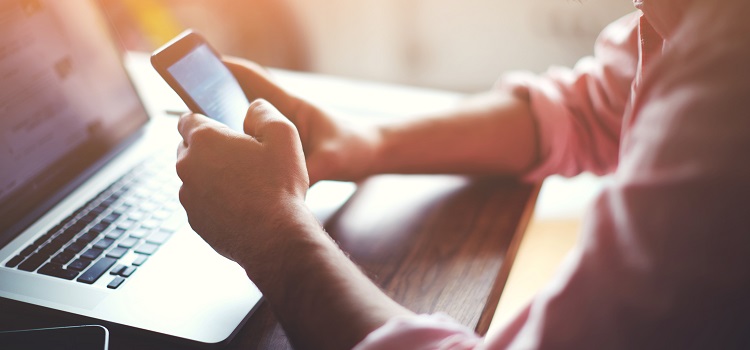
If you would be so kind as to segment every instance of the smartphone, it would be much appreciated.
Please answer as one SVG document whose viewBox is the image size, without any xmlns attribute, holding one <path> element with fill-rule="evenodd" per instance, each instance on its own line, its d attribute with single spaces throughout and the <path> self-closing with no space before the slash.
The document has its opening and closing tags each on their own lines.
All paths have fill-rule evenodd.
<svg viewBox="0 0 750 350">
<path fill-rule="evenodd" d="M 105 327 L 97 325 L 85 325 L 80 326 L 9 331 L 0 331 L 0 347 L 4 350 L 52 349 L 61 350 L 108 350 L 109 332 Z"/>
<path fill-rule="evenodd" d="M 151 63 L 156 70 L 170 86 L 181 98 L 192 112 L 202 114 L 225 124 L 235 130 L 242 132 L 244 119 L 250 103 L 240 85 L 229 69 L 223 64 L 221 56 L 202 36 L 191 30 L 186 30 L 153 53 L 151 57 Z"/>
</svg>

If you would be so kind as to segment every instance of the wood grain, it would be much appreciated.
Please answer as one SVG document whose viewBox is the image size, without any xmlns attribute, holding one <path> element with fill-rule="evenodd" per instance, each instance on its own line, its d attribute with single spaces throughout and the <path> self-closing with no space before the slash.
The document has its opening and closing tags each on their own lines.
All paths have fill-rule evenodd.
<svg viewBox="0 0 750 350">
<path fill-rule="evenodd" d="M 531 210 L 530 199 L 534 199 L 539 187 L 519 184 L 506 178 L 472 178 L 457 176 L 418 176 L 386 175 L 372 178 L 363 183 L 345 206 L 326 224 L 326 230 L 350 256 L 389 296 L 417 313 L 444 312 L 465 325 L 484 333 L 494 311 L 509 267 L 502 268 L 515 253 L 513 249 L 514 236 L 526 226 Z M 291 346 L 269 307 L 263 303 L 229 345 L 228 349 L 290 349 Z M 0 314 L 0 329 L 14 329 L 78 323 L 55 316 L 43 316 L 23 310 L 11 309 Z M 116 328 L 111 330 L 111 349 L 178 349 L 184 346 L 129 333 Z"/>
</svg>

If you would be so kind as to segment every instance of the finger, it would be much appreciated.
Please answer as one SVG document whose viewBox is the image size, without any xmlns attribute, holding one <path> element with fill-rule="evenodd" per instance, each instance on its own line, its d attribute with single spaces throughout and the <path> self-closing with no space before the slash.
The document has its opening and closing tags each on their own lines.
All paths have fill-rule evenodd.
<svg viewBox="0 0 750 350">
<path fill-rule="evenodd" d="M 234 58 L 225 58 L 224 63 L 230 70 L 240 83 L 248 99 L 252 100 L 261 98 L 270 102 L 280 110 L 285 115 L 290 116 L 295 114 L 300 102 L 297 98 L 289 94 L 276 83 L 268 71 L 261 66 L 251 61 Z"/>
<path fill-rule="evenodd" d="M 278 110 L 270 103 L 262 99 L 254 100 L 248 109 L 244 123 L 244 132 L 255 138 L 261 143 L 274 142 L 295 139 L 299 139 L 296 127 Z"/>
<path fill-rule="evenodd" d="M 177 148 L 176 159 L 179 160 L 185 157 L 188 147 L 186 143 L 184 142 L 180 142 Z"/>
<path fill-rule="evenodd" d="M 184 183 L 189 172 L 186 168 L 187 168 L 186 158 L 188 150 L 187 146 L 184 142 L 180 142 L 177 148 L 177 158 L 175 164 L 175 170 L 178 177 Z"/>
<path fill-rule="evenodd" d="M 217 128 L 222 128 L 227 127 L 222 124 L 205 116 L 199 114 L 193 113 L 189 113 L 180 117 L 178 124 L 178 131 L 183 138 L 183 142 L 186 146 L 190 145 L 193 133 L 197 129 L 202 126 L 209 126 Z"/>
<path fill-rule="evenodd" d="M 191 193 L 189 193 L 189 189 L 183 184 L 180 188 L 178 194 L 178 198 L 182 206 L 185 210 L 188 215 L 188 220 L 190 224 L 194 231 L 198 232 L 194 226 L 194 223 L 190 219 L 194 211 L 193 201 L 193 197 Z"/>
<path fill-rule="evenodd" d="M 306 159 L 306 164 L 310 186 L 315 184 L 322 179 L 320 175 L 322 171 L 320 162 L 316 161 L 315 157 L 310 157 L 312 158 Z"/>
</svg>

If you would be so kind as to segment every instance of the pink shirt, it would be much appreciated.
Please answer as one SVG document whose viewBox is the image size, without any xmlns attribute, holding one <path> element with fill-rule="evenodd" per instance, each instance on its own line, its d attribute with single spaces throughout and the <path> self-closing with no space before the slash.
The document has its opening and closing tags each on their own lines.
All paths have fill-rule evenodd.
<svg viewBox="0 0 750 350">
<path fill-rule="evenodd" d="M 581 60 L 573 69 L 553 68 L 541 77 L 507 76 L 501 85 L 528 99 L 536 117 L 542 161 L 525 178 L 538 181 L 551 174 L 575 175 L 583 171 L 614 174 L 615 182 L 601 193 L 584 224 L 581 240 L 556 276 L 504 330 L 486 340 L 442 314 L 392 319 L 363 340 L 355 349 L 697 349 L 750 348 L 750 0 L 645 0 L 634 2 L 639 11 L 616 22 L 603 31 L 597 43 L 594 57 Z"/>
</svg>

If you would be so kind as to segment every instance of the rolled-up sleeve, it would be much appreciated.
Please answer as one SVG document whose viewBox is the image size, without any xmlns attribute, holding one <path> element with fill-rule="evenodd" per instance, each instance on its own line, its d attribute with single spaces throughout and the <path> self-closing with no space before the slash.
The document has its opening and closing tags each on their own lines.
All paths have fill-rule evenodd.
<svg viewBox="0 0 750 350">
<path fill-rule="evenodd" d="M 497 83 L 498 88 L 511 90 L 517 96 L 529 101 L 537 130 L 539 159 L 536 165 L 523 176 L 526 181 L 536 181 L 553 174 L 572 176 L 585 171 L 601 174 L 612 172 L 617 167 L 621 125 L 638 64 L 638 26 L 640 13 L 633 13 L 609 25 L 597 39 L 594 56 L 581 59 L 574 68 L 553 67 L 542 75 L 520 72 L 506 74 Z"/>
<path fill-rule="evenodd" d="M 630 119 L 633 123 L 624 140 L 622 158 L 613 183 L 604 190 L 584 224 L 580 243 L 554 280 L 531 303 L 523 326 L 490 341 L 494 349 L 749 349 L 750 339 L 747 328 L 750 323 L 750 168 L 750 76 L 749 3 L 744 0 L 731 0 L 719 2 L 695 2 L 682 25 L 677 28 L 660 60 L 651 67 L 636 92 Z"/>
</svg>

